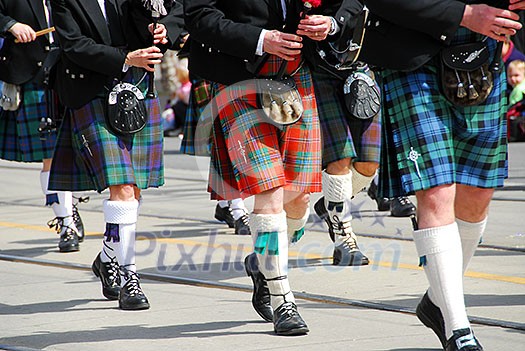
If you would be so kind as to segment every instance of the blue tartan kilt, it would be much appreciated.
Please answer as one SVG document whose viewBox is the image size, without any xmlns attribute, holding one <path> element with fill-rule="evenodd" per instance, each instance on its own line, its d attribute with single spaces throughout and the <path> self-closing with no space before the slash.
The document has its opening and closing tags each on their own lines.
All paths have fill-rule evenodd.
<svg viewBox="0 0 525 351">
<path fill-rule="evenodd" d="M 64 190 L 77 191 L 94 190 L 101 192 L 110 186 L 116 185 L 133 184 L 140 189 L 163 186 L 164 182 L 163 165 L 163 133 L 161 123 L 160 106 L 159 99 L 146 99 L 146 105 L 149 115 L 148 122 L 144 129 L 137 133 L 125 136 L 117 135 L 108 130 L 105 118 L 105 98 L 96 98 L 89 103 L 77 110 L 70 110 L 63 122 L 60 131 L 54 156 L 49 183 L 49 188 L 55 190 Z"/>
<path fill-rule="evenodd" d="M 380 159 L 381 137 L 381 120 L 380 113 L 370 119 L 364 120 L 353 117 L 347 110 L 344 98 L 343 86 L 344 82 L 323 71 L 312 71 L 312 78 L 314 85 L 323 143 L 322 153 L 323 167 L 331 163 L 348 157 L 361 162 L 374 162 L 379 163 Z"/>
<path fill-rule="evenodd" d="M 435 61 L 431 61 L 419 69 L 409 72 L 386 70 L 382 72 L 384 101 L 383 143 L 380 173 L 379 192 L 381 197 L 394 197 L 408 194 L 442 185 L 454 183 L 483 188 L 501 187 L 507 175 L 507 149 L 505 116 L 506 106 L 505 92 L 506 88 L 505 72 L 501 69 L 501 74 L 494 73 L 494 87 L 487 100 L 482 105 L 467 107 L 458 107 L 447 101 L 440 91 L 440 84 L 437 72 L 438 68 Z M 479 40 L 481 36 L 461 27 L 452 43 L 457 44 Z M 490 53 L 493 58 L 496 44 L 494 40 L 488 39 Z"/>
<path fill-rule="evenodd" d="M 40 86 L 34 83 L 27 83 L 21 86 L 21 103 L 19 109 L 15 111 L 5 111 L 0 108 L 0 158 L 6 160 L 22 162 L 40 162 L 44 159 L 48 159 L 52 157 L 57 135 L 56 131 L 45 134 L 45 139 L 41 140 L 38 130 L 39 124 L 42 117 L 47 117 L 47 109 L 44 89 Z"/>
</svg>

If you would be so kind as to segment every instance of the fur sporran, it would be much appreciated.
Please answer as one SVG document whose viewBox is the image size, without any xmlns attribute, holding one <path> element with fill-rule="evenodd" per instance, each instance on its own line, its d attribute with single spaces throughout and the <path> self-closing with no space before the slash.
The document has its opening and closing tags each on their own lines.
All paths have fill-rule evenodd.
<svg viewBox="0 0 525 351">
<path fill-rule="evenodd" d="M 108 126 L 114 133 L 121 135 L 130 135 L 141 131 L 145 126 L 148 120 L 148 115 L 143 94 L 138 87 L 129 83 L 122 82 L 117 84 L 109 93 L 107 100 L 106 118 Z"/>
<path fill-rule="evenodd" d="M 489 67 L 490 56 L 488 47 L 486 41 L 477 42 L 452 46 L 442 50 L 440 56 L 440 76 L 442 92 L 449 102 L 457 106 L 461 107 L 478 105 L 484 102 L 491 93 L 493 86 L 493 75 Z"/>
<path fill-rule="evenodd" d="M 278 125 L 286 125 L 295 123 L 300 119 L 304 111 L 302 99 L 297 89 L 294 79 L 283 74 L 287 64 L 284 60 L 276 76 L 272 78 L 259 78 L 255 80 L 256 84 L 257 101 L 258 105 L 263 111 L 269 122 Z"/>
</svg>

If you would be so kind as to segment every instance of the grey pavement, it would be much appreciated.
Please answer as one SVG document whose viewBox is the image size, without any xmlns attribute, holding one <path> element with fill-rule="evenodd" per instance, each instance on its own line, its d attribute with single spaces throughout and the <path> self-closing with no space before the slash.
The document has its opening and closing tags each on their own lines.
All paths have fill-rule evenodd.
<svg viewBox="0 0 525 351">
<path fill-rule="evenodd" d="M 39 165 L 0 161 L 0 350 L 290 350 L 390 350 L 395 351 L 440 350 L 440 344 L 431 331 L 420 324 L 413 312 L 427 285 L 424 273 L 417 265 L 418 259 L 411 237 L 411 223 L 407 218 L 391 218 L 388 212 L 376 212 L 375 203 L 363 193 L 354 198 L 354 226 L 362 249 L 372 261 L 368 267 L 335 267 L 331 265 L 332 248 L 323 222 L 312 213 L 304 239 L 290 248 L 290 281 L 296 294 L 299 308 L 311 331 L 306 337 L 278 337 L 273 334 L 272 325 L 261 321 L 251 307 L 250 279 L 244 274 L 243 259 L 251 250 L 251 237 L 234 235 L 233 230 L 213 219 L 215 203 L 208 200 L 206 185 L 208 159 L 179 154 L 179 138 L 167 138 L 165 151 L 166 183 L 162 188 L 145 190 L 138 226 L 137 264 L 143 279 L 143 288 L 151 302 L 151 309 L 144 311 L 120 311 L 116 302 L 105 300 L 100 291 L 100 283 L 90 271 L 91 263 L 101 247 L 103 224 L 102 201 L 109 195 L 89 192 L 76 195 L 90 195 L 90 201 L 79 206 L 87 232 L 86 239 L 77 253 L 64 254 L 57 251 L 58 236 L 44 225 L 54 215 L 49 208 L 45 208 L 39 184 Z M 496 191 L 483 244 L 476 254 L 465 277 L 466 301 L 476 334 L 487 350 L 525 350 L 525 143 L 510 144 L 509 163 L 509 178 L 504 188 Z M 312 204 L 320 195 L 314 194 Z"/>
</svg>

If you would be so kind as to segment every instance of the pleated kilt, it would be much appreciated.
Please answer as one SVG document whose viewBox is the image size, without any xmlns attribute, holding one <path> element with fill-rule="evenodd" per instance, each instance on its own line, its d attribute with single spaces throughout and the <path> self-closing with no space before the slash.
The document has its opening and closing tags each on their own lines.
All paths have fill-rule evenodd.
<svg viewBox="0 0 525 351">
<path fill-rule="evenodd" d="M 212 118 L 212 114 L 207 112 L 206 108 L 212 99 L 211 92 L 210 81 L 200 78 L 192 79 L 192 85 L 188 107 L 186 112 L 185 121 L 183 132 L 184 137 L 182 141 L 180 151 L 186 154 L 200 156 L 209 156 L 211 147 Z"/>
<path fill-rule="evenodd" d="M 432 188 L 441 185 L 455 183 L 484 188 L 502 187 L 507 174 L 507 149 L 505 115 L 506 107 L 505 91 L 506 87 L 505 73 L 503 69 L 494 78 L 494 87 L 485 104 L 471 107 L 457 107 L 448 102 L 440 92 L 436 62 L 431 62 L 413 72 L 403 72 L 387 70 L 383 72 L 384 114 L 384 135 L 383 156 L 380 172 L 380 196 L 391 197 L 414 193 L 415 191 Z M 460 43 L 479 40 L 479 36 L 461 27 L 454 39 L 454 43 Z M 495 48 L 495 41 L 488 39 L 492 58 Z"/>
<path fill-rule="evenodd" d="M 314 85 L 318 110 L 322 133 L 323 147 L 322 151 L 323 167 L 326 167 L 330 163 L 347 158 L 351 158 L 363 162 L 374 162 L 379 163 L 380 159 L 381 139 L 381 115 L 379 114 L 368 120 L 364 120 L 353 117 L 348 111 L 345 105 L 343 87 L 344 82 L 321 70 L 312 72 L 312 78 Z"/>
<path fill-rule="evenodd" d="M 292 125 L 278 127 L 265 121 L 262 110 L 257 109 L 255 81 L 251 80 L 228 86 L 212 82 L 211 89 L 215 100 L 218 118 L 214 118 L 209 184 L 208 189 L 213 199 L 226 199 L 243 198 L 279 187 L 292 191 L 308 193 L 321 192 L 321 141 L 317 110 L 309 68 L 302 67 L 293 76 L 303 102 L 304 110 L 302 118 Z M 275 76 L 282 61 L 276 57 L 271 57 L 261 72 L 261 76 Z M 293 62 L 288 65 L 287 74 L 291 74 L 297 67 L 299 63 Z"/>
<path fill-rule="evenodd" d="M 112 185 L 134 184 L 140 189 L 163 186 L 164 182 L 163 167 L 163 133 L 161 124 L 160 105 L 158 98 L 145 100 L 150 119 L 144 129 L 135 134 L 127 136 L 119 136 L 108 130 L 105 119 L 104 107 L 105 99 L 101 98 L 96 98 L 89 103 L 77 110 L 70 110 L 63 122 L 60 131 L 54 156 L 49 183 L 49 188 L 55 190 L 67 190 L 76 191 L 95 190 L 100 192 Z M 145 92 L 144 82 L 140 87 Z"/>
<path fill-rule="evenodd" d="M 0 108 L 0 159 L 23 162 L 40 162 L 44 159 L 48 159 L 52 157 L 57 135 L 57 131 L 47 133 L 45 140 L 41 140 L 38 130 L 40 121 L 42 117 L 47 117 L 47 108 L 44 88 L 34 83 L 30 82 L 21 86 L 21 103 L 18 111 L 5 111 Z"/>
</svg>

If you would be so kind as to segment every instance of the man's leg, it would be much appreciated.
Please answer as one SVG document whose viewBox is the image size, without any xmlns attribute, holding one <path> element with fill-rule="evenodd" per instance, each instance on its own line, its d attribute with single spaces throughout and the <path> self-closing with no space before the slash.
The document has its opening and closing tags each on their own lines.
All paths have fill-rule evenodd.
<svg viewBox="0 0 525 351">
<path fill-rule="evenodd" d="M 329 233 L 334 244 L 333 265 L 340 265 L 350 266 L 361 265 L 367 265 L 369 262 L 368 258 L 359 250 L 357 243 L 357 239 L 352 229 L 351 222 L 352 218 L 351 209 L 351 200 L 354 195 L 368 185 L 374 176 L 367 177 L 355 170 L 351 164 L 351 159 L 344 159 L 329 164 L 327 168 L 323 173 L 322 177 L 324 197 L 317 202 L 314 207 L 317 214 L 326 221 L 329 228 Z"/>
<path fill-rule="evenodd" d="M 282 188 L 278 188 L 255 195 L 254 210 L 250 217 L 250 224 L 252 236 L 254 243 L 254 250 L 257 256 L 259 270 L 266 279 L 271 298 L 270 302 L 273 310 L 273 320 L 275 333 L 282 335 L 297 335 L 309 332 L 306 324 L 297 311 L 294 297 L 288 279 L 288 242 L 286 214 L 283 207 L 284 193 Z"/>
<path fill-rule="evenodd" d="M 101 279 L 104 295 L 110 299 L 119 299 L 119 308 L 126 310 L 137 310 L 149 308 L 149 303 L 140 286 L 139 278 L 136 272 L 135 257 L 135 237 L 139 203 L 137 199 L 135 187 L 131 185 L 110 186 L 110 199 L 104 201 L 103 208 L 106 225 L 102 250 L 93 263 L 93 271 Z"/>
<path fill-rule="evenodd" d="M 421 306 L 418 306 L 418 315 L 425 325 L 432 328 L 436 333 L 444 346 L 453 340 L 461 339 L 464 343 L 477 344 L 472 334 L 465 307 L 463 291 L 463 257 L 460 234 L 455 218 L 454 207 L 455 199 L 460 197 L 456 192 L 456 185 L 446 185 L 422 191 L 416 193 L 418 204 L 418 221 L 419 229 L 414 231 L 414 239 L 419 256 L 430 284 L 430 288 L 424 298 L 428 312 L 429 304 L 434 307 L 433 314 L 428 314 L 421 315 Z M 439 321 L 439 314 L 442 314 L 443 322 Z"/>
<path fill-rule="evenodd" d="M 60 252 L 71 252 L 79 250 L 80 237 L 76 226 L 74 222 L 72 196 L 72 192 L 68 191 L 48 191 L 48 184 L 52 159 L 44 159 L 43 166 L 40 176 L 41 189 L 46 197 L 46 206 L 51 206 L 56 217 L 47 223 L 50 228 L 54 227 L 60 236 L 58 247 Z"/>
</svg>

